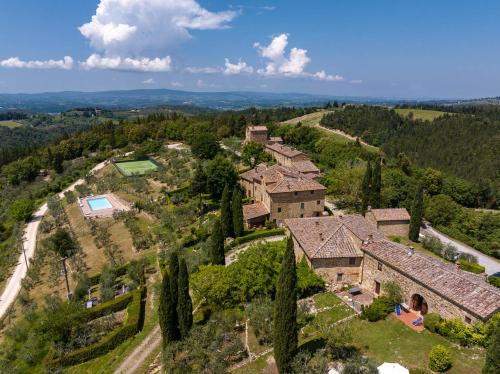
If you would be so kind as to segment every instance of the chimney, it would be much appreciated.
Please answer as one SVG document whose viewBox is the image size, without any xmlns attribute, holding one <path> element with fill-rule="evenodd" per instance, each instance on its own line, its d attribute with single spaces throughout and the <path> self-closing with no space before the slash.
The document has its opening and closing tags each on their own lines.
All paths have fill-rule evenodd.
<svg viewBox="0 0 500 374">
<path fill-rule="evenodd" d="M 367 212 L 370 212 L 371 210 L 371 205 L 368 205 L 367 208 Z"/>
<path fill-rule="evenodd" d="M 315 222 L 316 226 L 319 226 L 319 220 L 316 220 Z"/>
<path fill-rule="evenodd" d="M 371 232 L 369 235 L 368 233 L 368 237 L 367 241 L 368 243 L 372 243 L 373 241 L 373 235 Z"/>
<path fill-rule="evenodd" d="M 319 234 L 321 242 L 322 241 L 324 240 L 323 235 L 323 234 L 321 231 Z"/>
<path fill-rule="evenodd" d="M 408 246 L 408 255 L 409 257 L 413 255 L 414 253 L 414 247 L 410 246 L 409 248 Z"/>
</svg>

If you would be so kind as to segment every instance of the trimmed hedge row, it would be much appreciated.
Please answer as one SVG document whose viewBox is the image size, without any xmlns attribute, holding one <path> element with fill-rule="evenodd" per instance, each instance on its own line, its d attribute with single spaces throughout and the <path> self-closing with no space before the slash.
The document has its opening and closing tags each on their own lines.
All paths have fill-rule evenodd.
<svg viewBox="0 0 500 374">
<path fill-rule="evenodd" d="M 125 309 L 133 299 L 133 292 L 130 292 L 115 298 L 109 301 L 98 305 L 92 308 L 86 310 L 86 316 L 88 321 L 105 316 L 105 315 L 119 311 Z"/>
<path fill-rule="evenodd" d="M 484 273 L 485 271 L 485 267 L 475 263 L 463 259 L 459 259 L 458 263 L 461 269 L 470 272 L 478 274 Z"/>
<path fill-rule="evenodd" d="M 489 283 L 492 285 L 500 288 L 500 277 L 495 276 L 491 275 L 493 276 L 489 276 L 487 280 L 488 280 L 488 284 Z"/>
<path fill-rule="evenodd" d="M 237 246 L 248 242 L 251 241 L 262 238 L 267 237 L 279 235 L 284 235 L 285 233 L 285 229 L 283 228 L 277 228 L 273 229 L 259 230 L 244 236 L 239 237 L 237 238 L 228 245 L 229 248 L 233 248 Z"/>
<path fill-rule="evenodd" d="M 99 341 L 91 345 L 76 350 L 58 359 L 49 360 L 48 366 L 60 366 L 65 367 L 74 365 L 91 360 L 104 354 L 112 350 L 129 338 L 133 336 L 141 330 L 144 319 L 144 304 L 142 300 L 146 292 L 145 287 L 132 292 L 132 300 L 129 304 L 127 310 L 127 317 L 123 325 L 104 337 Z"/>
<path fill-rule="evenodd" d="M 126 265 L 119 266 L 113 269 L 117 277 L 119 277 L 124 275 L 127 273 L 128 265 L 130 264 L 124 264 Z M 90 285 L 93 286 L 97 285 L 100 281 L 101 273 L 89 277 Z"/>
</svg>

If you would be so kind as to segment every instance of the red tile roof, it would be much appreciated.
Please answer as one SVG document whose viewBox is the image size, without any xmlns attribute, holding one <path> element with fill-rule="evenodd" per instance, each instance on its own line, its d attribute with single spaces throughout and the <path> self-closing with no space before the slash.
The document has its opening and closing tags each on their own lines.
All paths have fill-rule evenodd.
<svg viewBox="0 0 500 374">
<path fill-rule="evenodd" d="M 281 154 L 287 157 L 292 158 L 301 155 L 305 155 L 304 153 L 294 148 L 284 145 L 276 143 L 272 144 L 270 144 L 266 145 L 266 148 L 271 151 L 274 152 Z"/>
<path fill-rule="evenodd" d="M 477 276 L 459 269 L 456 266 L 417 252 L 409 256 L 409 248 L 403 245 L 384 240 L 376 240 L 363 246 L 362 251 L 391 267 L 407 277 L 440 295 L 483 320 L 487 319 L 493 314 L 500 311 L 500 289 L 490 285 L 484 280 Z"/>
<path fill-rule="evenodd" d="M 268 130 L 266 126 L 248 126 L 248 129 L 251 131 L 255 131 L 259 132 L 262 131 L 266 131 Z"/>
<path fill-rule="evenodd" d="M 374 216 L 377 221 L 403 221 L 410 220 L 410 216 L 408 212 L 405 208 L 390 208 L 386 209 L 370 209 Z"/>
<path fill-rule="evenodd" d="M 319 173 L 320 171 L 312 161 L 308 160 L 306 161 L 297 161 L 293 162 L 293 167 L 297 169 L 299 172 L 304 173 Z"/>
<path fill-rule="evenodd" d="M 269 214 L 269 212 L 266 206 L 261 202 L 257 202 L 257 203 L 245 205 L 243 207 L 243 211 L 244 219 L 246 220 L 264 216 Z"/>
</svg>

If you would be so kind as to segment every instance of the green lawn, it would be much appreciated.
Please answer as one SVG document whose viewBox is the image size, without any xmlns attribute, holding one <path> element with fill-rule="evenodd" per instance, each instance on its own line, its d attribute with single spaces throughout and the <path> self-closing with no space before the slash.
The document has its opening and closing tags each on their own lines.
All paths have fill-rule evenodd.
<svg viewBox="0 0 500 374">
<path fill-rule="evenodd" d="M 413 118 L 416 119 L 427 120 L 431 121 L 447 113 L 445 112 L 433 110 L 421 109 L 417 109 L 411 108 L 413 109 L 395 109 L 396 112 L 402 116 L 407 117 L 411 111 L 412 114 L 413 112 Z"/>
<path fill-rule="evenodd" d="M 6 121 L 0 121 L 0 126 L 2 126 L 10 128 L 15 128 L 25 126 L 21 123 L 9 120 L 4 120 Z"/>
<path fill-rule="evenodd" d="M 448 348 L 452 355 L 453 366 L 447 373 L 456 373 L 479 374 L 484 363 L 485 349 L 477 348 L 464 348 L 450 342 L 440 335 L 424 331 L 419 334 L 391 316 L 386 320 L 375 322 L 369 322 L 357 319 L 347 322 L 351 325 L 355 345 L 378 364 L 385 362 L 398 362 L 408 368 L 428 368 L 428 354 L 434 345 L 440 344 Z"/>
<path fill-rule="evenodd" d="M 143 175 L 147 173 L 156 171 L 158 170 L 158 166 L 150 160 L 139 160 L 137 161 L 119 161 L 115 162 L 115 165 L 122 174 L 126 176 L 139 175 Z"/>
</svg>

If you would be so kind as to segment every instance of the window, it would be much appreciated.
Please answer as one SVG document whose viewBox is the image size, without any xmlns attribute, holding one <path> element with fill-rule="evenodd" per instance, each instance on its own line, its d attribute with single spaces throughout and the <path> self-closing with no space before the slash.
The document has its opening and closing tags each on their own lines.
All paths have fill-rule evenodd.
<svg viewBox="0 0 500 374">
<path fill-rule="evenodd" d="M 319 200 L 317 200 L 317 205 L 320 205 L 321 203 L 321 201 Z"/>
<path fill-rule="evenodd" d="M 472 322 L 470 317 L 466 316 L 465 317 L 464 319 L 467 324 L 471 324 L 471 322 Z"/>
<path fill-rule="evenodd" d="M 298 192 L 295 191 L 294 194 L 296 197 L 298 194 Z"/>
<path fill-rule="evenodd" d="M 278 207 L 277 210 L 278 213 L 281 213 L 282 212 L 282 208 L 280 207 Z"/>
<path fill-rule="evenodd" d="M 314 190 L 313 190 L 309 192 L 312 194 L 310 195 L 314 194 Z"/>
<path fill-rule="evenodd" d="M 343 273 L 337 273 L 336 281 L 339 282 L 341 282 L 343 279 Z"/>
<path fill-rule="evenodd" d="M 305 203 L 301 202 L 303 203 L 300 203 L 300 209 L 304 209 Z"/>
<path fill-rule="evenodd" d="M 315 212 L 315 216 L 318 217 L 319 217 L 321 213 L 319 212 Z"/>
<path fill-rule="evenodd" d="M 375 294 L 378 294 L 376 295 L 380 294 L 380 283 L 376 281 L 375 282 Z"/>
<path fill-rule="evenodd" d="M 354 257 L 350 257 L 349 260 L 349 265 L 355 265 L 356 261 L 356 258 Z"/>
<path fill-rule="evenodd" d="M 301 213 L 300 218 L 304 218 L 304 214 L 302 214 Z"/>
<path fill-rule="evenodd" d="M 379 271 L 382 271 L 382 263 L 380 262 L 379 261 L 377 267 Z"/>
</svg>

